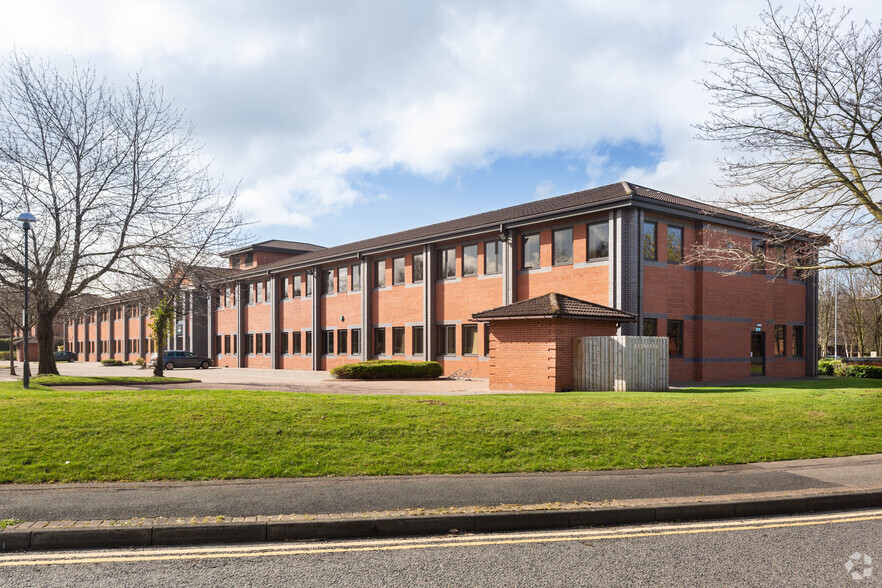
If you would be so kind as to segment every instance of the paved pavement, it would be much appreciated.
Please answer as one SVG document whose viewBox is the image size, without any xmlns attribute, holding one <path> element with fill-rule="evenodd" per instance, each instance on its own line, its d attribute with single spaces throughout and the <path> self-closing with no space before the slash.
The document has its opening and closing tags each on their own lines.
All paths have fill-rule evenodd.
<svg viewBox="0 0 882 588">
<path fill-rule="evenodd" d="M 362 477 L 178 482 L 0 485 L 0 518 L 29 521 L 0 531 L 0 549 L 54 547 L 129 545 L 247 541 L 443 532 L 450 528 L 473 531 L 532 528 L 543 528 L 791 513 L 882 506 L 882 454 L 864 456 L 696 468 L 678 468 L 629 471 L 472 475 Z"/>
</svg>

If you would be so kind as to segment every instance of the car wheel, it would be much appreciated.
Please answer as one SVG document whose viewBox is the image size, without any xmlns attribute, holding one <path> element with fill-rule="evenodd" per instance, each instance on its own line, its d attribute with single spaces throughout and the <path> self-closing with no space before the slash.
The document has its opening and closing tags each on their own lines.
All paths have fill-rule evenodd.
<svg viewBox="0 0 882 588">
<path fill-rule="evenodd" d="M 168 370 L 173 370 L 175 366 L 173 362 L 167 362 L 165 366 L 165 369 Z"/>
<path fill-rule="evenodd" d="M 203 361 L 200 368 L 208 370 L 211 364 L 209 363 L 211 362 L 206 361 Z"/>
<path fill-rule="evenodd" d="M 69 358 L 68 361 L 68 363 L 72 363 L 76 361 L 75 358 Z"/>
</svg>

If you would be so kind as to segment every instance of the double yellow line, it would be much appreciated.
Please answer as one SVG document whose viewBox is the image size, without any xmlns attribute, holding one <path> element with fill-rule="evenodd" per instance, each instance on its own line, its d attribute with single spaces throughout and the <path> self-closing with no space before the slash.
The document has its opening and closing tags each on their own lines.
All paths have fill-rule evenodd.
<svg viewBox="0 0 882 588">
<path fill-rule="evenodd" d="M 239 546 L 163 548 L 144 548 L 137 550 L 118 550 L 103 552 L 29 553 L 0 556 L 0 567 L 163 561 L 245 558 L 343 553 L 395 551 L 426 549 L 582 541 L 745 531 L 838 524 L 882 520 L 882 509 L 849 514 L 838 513 L 834 514 L 672 525 L 648 525 L 615 529 L 591 529 L 486 535 L 442 536 L 427 538 L 296 543 Z"/>
</svg>

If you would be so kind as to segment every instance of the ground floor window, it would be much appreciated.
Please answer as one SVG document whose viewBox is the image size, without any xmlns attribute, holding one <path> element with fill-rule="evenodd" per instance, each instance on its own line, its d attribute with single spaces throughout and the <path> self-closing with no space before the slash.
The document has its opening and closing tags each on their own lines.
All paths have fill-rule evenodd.
<svg viewBox="0 0 882 588">
<path fill-rule="evenodd" d="M 287 355 L 289 352 L 289 332 L 282 332 L 280 335 L 280 345 L 279 351 L 280 355 Z"/>
<path fill-rule="evenodd" d="M 643 336 L 649 336 L 656 337 L 658 332 L 657 319 L 644 319 L 642 325 L 642 332 Z"/>
<path fill-rule="evenodd" d="M 785 356 L 785 332 L 786 327 L 783 325 L 775 325 L 774 329 L 775 337 L 775 356 L 780 357 Z"/>
<path fill-rule="evenodd" d="M 792 329 L 792 352 L 794 357 L 804 357 L 804 340 L 803 336 L 804 326 L 794 326 Z"/>
<path fill-rule="evenodd" d="M 222 335 L 218 335 L 216 336 L 215 345 L 215 354 L 220 354 L 223 352 L 222 349 L 223 336 Z"/>
<path fill-rule="evenodd" d="M 477 355 L 477 325 L 471 323 L 471 325 L 462 325 L 462 355 Z"/>
<path fill-rule="evenodd" d="M 400 355 L 405 353 L 405 327 L 394 327 L 392 330 L 392 348 L 393 354 Z"/>
<path fill-rule="evenodd" d="M 484 355 L 489 357 L 490 353 L 490 336 L 489 323 L 484 323 L 483 327 L 484 339 Z"/>
<path fill-rule="evenodd" d="M 386 351 L 385 328 L 374 328 L 374 355 L 385 355 Z"/>
<path fill-rule="evenodd" d="M 293 332 L 292 348 L 293 354 L 301 354 L 301 332 Z"/>
<path fill-rule="evenodd" d="M 334 330 L 322 330 L 322 353 L 328 355 L 332 355 L 334 352 Z"/>
<path fill-rule="evenodd" d="M 424 329 L 421 325 L 412 327 L 412 354 L 416 356 L 424 354 Z"/>
<path fill-rule="evenodd" d="M 348 331 L 345 329 L 341 329 L 337 331 L 337 353 L 341 355 L 343 354 L 347 354 L 348 350 Z"/>
<path fill-rule="evenodd" d="M 352 329 L 351 338 L 351 354 L 356 355 L 361 353 L 360 349 L 361 339 L 361 329 Z"/>
<path fill-rule="evenodd" d="M 455 325 L 438 325 L 438 354 L 443 355 L 456 355 L 456 329 Z"/>
<path fill-rule="evenodd" d="M 254 335 L 255 341 L 254 353 L 259 354 L 263 354 L 263 350 L 264 344 L 263 346 L 264 339 L 263 334 L 258 333 Z"/>
<path fill-rule="evenodd" d="M 312 353 L 312 331 L 305 331 L 305 353 L 308 355 Z"/>
<path fill-rule="evenodd" d="M 669 339 L 669 355 L 675 357 L 683 357 L 683 320 L 667 320 L 667 335 Z"/>
</svg>

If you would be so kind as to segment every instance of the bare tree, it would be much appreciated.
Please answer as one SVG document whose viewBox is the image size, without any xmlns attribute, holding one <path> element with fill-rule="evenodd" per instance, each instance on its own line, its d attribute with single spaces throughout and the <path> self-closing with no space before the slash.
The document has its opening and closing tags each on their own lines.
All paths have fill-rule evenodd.
<svg viewBox="0 0 882 588">
<path fill-rule="evenodd" d="M 235 211 L 236 190 L 227 193 L 210 177 L 193 129 L 157 86 L 134 76 L 127 86 L 119 88 L 98 77 L 93 69 L 74 67 L 64 73 L 47 63 L 15 53 L 5 61 L 0 89 L 0 230 L 6 243 L 21 241 L 21 230 L 13 220 L 18 212 L 29 209 L 38 218 L 31 232 L 31 279 L 37 339 L 40 347 L 39 373 L 57 373 L 52 353 L 52 323 L 71 298 L 83 293 L 115 292 L 166 281 L 172 258 L 185 276 L 193 266 L 217 264 L 215 252 L 241 244 L 241 219 Z M 0 284 L 11 286 L 20 282 L 23 269 L 22 249 L 14 247 L 0 253 Z"/>
<path fill-rule="evenodd" d="M 742 195 L 730 199 L 728 203 L 754 215 L 770 218 L 798 229 L 823 232 L 841 243 L 860 241 L 874 245 L 868 251 L 879 253 L 882 204 L 876 194 L 882 181 L 882 32 L 878 25 L 849 21 L 849 10 L 825 10 L 818 1 L 802 3 L 791 17 L 769 3 L 756 27 L 735 30 L 731 38 L 715 35 L 713 44 L 724 56 L 712 63 L 716 70 L 703 84 L 717 108 L 706 122 L 698 126 L 701 138 L 723 143 L 735 157 L 720 161 L 726 178 L 720 185 Z M 882 274 L 882 256 L 856 256 L 848 248 L 828 248 L 816 262 L 812 251 L 806 251 L 787 262 L 801 268 L 864 267 Z M 728 244 L 701 253 L 746 265 L 768 256 L 765 251 Z M 780 243 L 803 235 L 778 227 Z"/>
<path fill-rule="evenodd" d="M 15 350 L 13 344 L 13 334 L 17 331 L 24 332 L 22 321 L 23 317 L 23 296 L 21 290 L 5 287 L 0 288 L 0 326 L 8 332 L 9 336 L 9 365 L 10 375 L 16 375 L 14 362 Z"/>
</svg>

